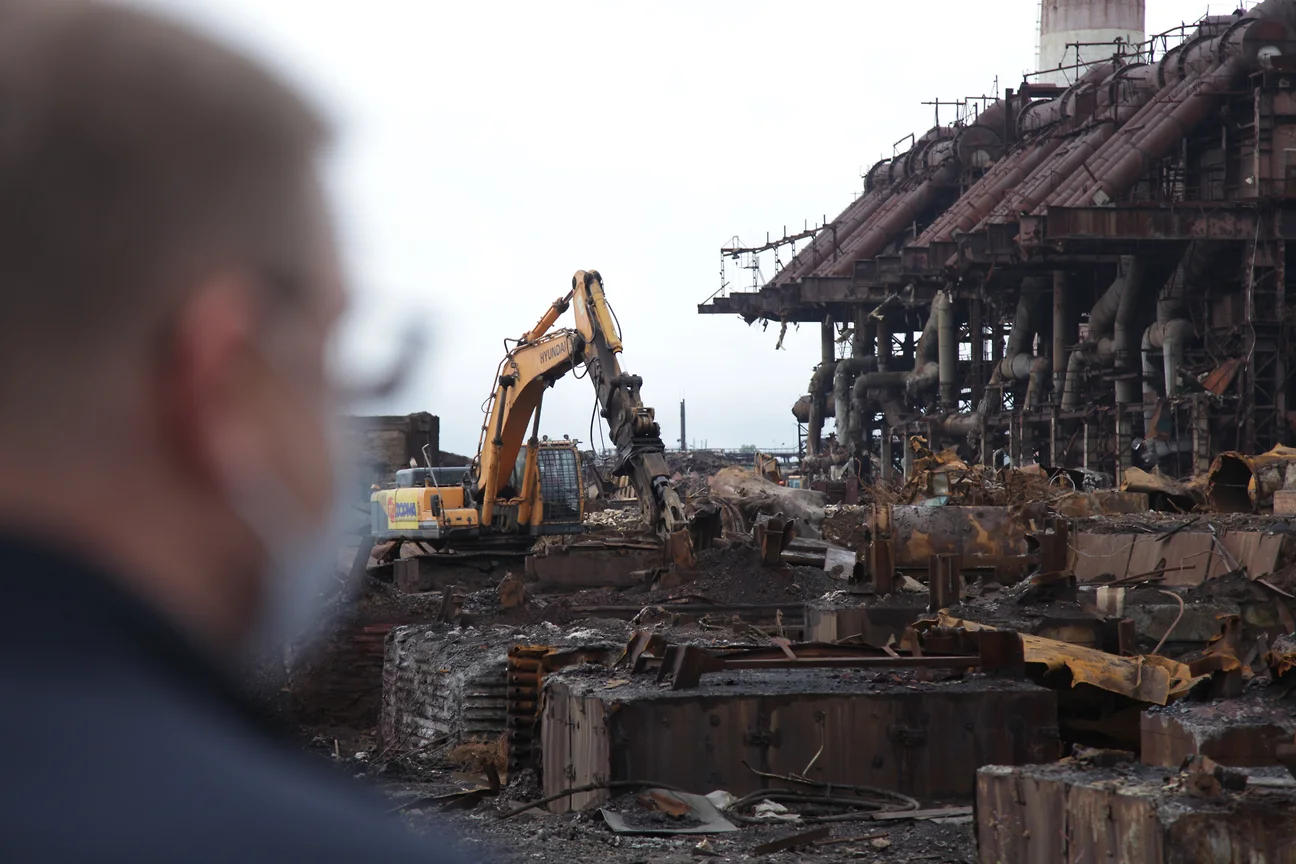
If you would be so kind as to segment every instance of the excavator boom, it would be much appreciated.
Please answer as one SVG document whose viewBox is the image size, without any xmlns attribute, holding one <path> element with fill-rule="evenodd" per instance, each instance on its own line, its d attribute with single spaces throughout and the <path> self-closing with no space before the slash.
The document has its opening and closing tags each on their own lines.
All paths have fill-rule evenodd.
<svg viewBox="0 0 1296 864">
<path fill-rule="evenodd" d="M 491 524 L 495 502 L 508 486 L 508 481 L 527 435 L 528 424 L 538 427 L 541 402 L 545 390 L 570 370 L 580 360 L 581 336 L 572 330 L 558 330 L 521 343 L 508 354 L 500 367 L 490 410 L 479 447 L 477 479 L 482 511 L 482 524 Z M 528 497 L 521 494 L 523 490 L 513 490 L 511 497 Z"/>
<path fill-rule="evenodd" d="M 645 520 L 664 538 L 675 537 L 687 526 L 682 503 L 669 482 L 670 472 L 663 457 L 665 449 L 653 408 L 645 407 L 640 395 L 642 378 L 623 372 L 617 355 L 623 350 L 620 334 L 604 293 L 601 276 L 596 270 L 581 271 L 573 275 L 571 296 L 578 330 L 583 342 L 583 361 L 595 390 L 601 413 L 609 427 L 617 452 L 614 474 L 629 477 L 639 497 Z"/>
</svg>

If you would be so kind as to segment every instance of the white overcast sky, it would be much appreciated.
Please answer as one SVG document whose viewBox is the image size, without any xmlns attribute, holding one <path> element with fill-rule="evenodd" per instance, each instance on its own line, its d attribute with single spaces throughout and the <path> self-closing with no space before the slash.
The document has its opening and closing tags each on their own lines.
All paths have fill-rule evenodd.
<svg viewBox="0 0 1296 864">
<path fill-rule="evenodd" d="M 398 348 L 398 335 L 410 320 L 426 326 L 428 340 L 405 390 L 374 413 L 429 411 L 441 417 L 442 449 L 473 454 L 504 338 L 520 336 L 567 289 L 575 269 L 600 269 L 623 329 L 625 368 L 644 377 L 644 402 L 655 407 L 669 446 L 679 438 L 678 402 L 687 398 L 689 441 L 714 446 L 795 446 L 796 428 L 789 406 L 805 389 L 819 350 L 818 326 L 790 330 L 783 351 L 774 352 L 778 327 L 748 326 L 736 317 L 700 316 L 695 308 L 719 287 L 720 248 L 735 235 L 750 244 L 838 213 L 861 187 L 860 173 L 904 137 L 932 126 L 931 98 L 952 99 L 1014 86 L 1034 63 L 1037 0 L 886 2 L 879 0 L 660 0 L 656 2 L 440 2 L 436 0 L 136 0 L 173 12 L 253 51 L 307 90 L 341 132 L 328 167 L 356 306 L 344 332 L 347 359 L 358 370 L 380 369 Z M 593 393 L 587 382 L 567 376 L 545 398 L 541 432 L 588 440 Z M 1157 32 L 1207 13 L 1203 0 L 1147 0 L 1147 31 Z M 762 259 L 765 278 L 774 275 L 773 258 Z M 1230 12 L 1231 4 L 1213 3 L 1211 13 Z"/>
</svg>

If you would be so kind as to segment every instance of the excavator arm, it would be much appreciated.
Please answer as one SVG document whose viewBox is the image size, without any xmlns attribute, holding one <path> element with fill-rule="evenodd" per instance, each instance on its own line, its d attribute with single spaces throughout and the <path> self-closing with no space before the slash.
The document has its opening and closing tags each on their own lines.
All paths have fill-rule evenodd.
<svg viewBox="0 0 1296 864">
<path fill-rule="evenodd" d="M 569 371 L 581 358 L 581 337 L 576 331 L 560 330 L 527 340 L 526 336 L 506 357 L 499 370 L 487 420 L 482 433 L 476 475 L 482 525 L 491 525 L 496 501 L 506 489 L 527 432 L 528 423 L 532 424 L 523 487 L 531 487 L 537 480 L 535 456 L 542 398 L 545 390 Z M 524 488 L 504 497 L 520 498 L 529 505 L 536 497 L 533 488 Z M 519 521 L 526 521 L 530 512 L 520 515 Z"/>
<path fill-rule="evenodd" d="M 653 409 L 645 406 L 640 395 L 641 377 L 623 372 L 617 356 L 623 350 L 620 335 L 604 293 L 600 273 L 592 271 L 579 271 L 573 276 L 571 297 L 578 332 L 582 338 L 582 359 L 594 387 L 601 412 L 609 427 L 617 452 L 614 475 L 629 476 L 641 503 L 645 520 L 664 538 L 677 537 L 687 526 L 682 503 L 669 482 L 670 473 L 664 458 L 664 447 Z"/>
<path fill-rule="evenodd" d="M 505 498 L 519 498 L 526 512 L 519 513 L 519 522 L 528 522 L 538 499 L 535 459 L 540 410 L 543 391 L 577 365 L 586 366 L 599 406 L 618 451 L 614 474 L 629 477 L 637 493 L 645 520 L 669 545 L 676 564 L 692 565 L 692 550 L 682 503 L 671 485 L 659 428 L 652 408 L 645 407 L 639 394 L 643 379 L 623 372 L 617 356 L 623 350 L 618 327 L 604 296 L 601 278 L 597 271 L 578 271 L 573 278 L 571 293 L 555 301 L 533 328 L 524 333 L 501 365 L 482 438 L 474 477 L 483 526 L 492 524 L 497 500 L 507 491 Z M 508 490 L 508 482 L 531 423 L 522 490 Z M 549 331 L 561 315 L 573 306 L 577 328 Z"/>
</svg>

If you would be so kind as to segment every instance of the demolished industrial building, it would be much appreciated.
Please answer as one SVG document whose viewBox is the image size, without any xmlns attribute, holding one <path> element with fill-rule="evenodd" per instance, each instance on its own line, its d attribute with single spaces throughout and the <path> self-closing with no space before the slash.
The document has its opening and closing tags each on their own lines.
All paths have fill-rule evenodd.
<svg viewBox="0 0 1296 864">
<path fill-rule="evenodd" d="M 808 426 L 809 471 L 819 475 L 888 478 L 908 464 L 907 437 L 922 435 L 937 449 L 955 445 L 968 461 L 989 465 L 998 459 L 1104 472 L 1120 482 L 1131 467 L 1158 468 L 1170 475 L 1205 474 L 1214 456 L 1229 449 L 1255 455 L 1290 440 L 1288 357 L 1293 343 L 1286 297 L 1292 148 L 1296 111 L 1291 93 L 1292 5 L 1276 0 L 1136 44 L 1109 44 L 1103 61 L 1073 67 L 1071 85 L 1026 82 L 1000 99 L 967 104 L 961 122 L 926 130 L 906 151 L 869 169 L 864 194 L 819 231 L 759 291 L 726 291 L 698 308 L 705 314 L 737 314 L 749 321 L 820 323 L 824 355 L 795 411 Z M 796 247 L 791 239 L 722 253 L 731 257 Z M 1092 14 L 1141 4 L 1052 3 Z M 835 418 L 835 441 L 823 439 L 827 417 Z"/>
<path fill-rule="evenodd" d="M 289 689 L 294 712 L 319 745 L 385 783 L 414 823 L 424 811 L 451 811 L 472 842 L 509 841 L 489 857 L 651 860 L 655 856 L 1018 862 L 1296 861 L 1296 448 L 1296 411 L 1288 412 L 1293 323 L 1286 306 L 1288 239 L 1296 239 L 1296 173 L 1296 0 L 1273 0 L 1144 39 L 1142 2 L 1046 2 L 1039 73 L 870 169 L 864 194 L 818 230 L 724 256 L 795 252 L 766 285 L 711 297 L 700 312 L 822 327 L 822 358 L 792 410 L 806 427 L 806 454 L 794 465 L 751 453 L 746 465 L 700 453 L 665 453 L 697 558 L 680 568 L 640 521 L 633 493 L 593 478 L 582 533 L 541 539 L 522 560 L 482 555 L 452 568 L 389 549 L 367 562 L 367 584 L 327 651 L 297 669 Z"/>
</svg>

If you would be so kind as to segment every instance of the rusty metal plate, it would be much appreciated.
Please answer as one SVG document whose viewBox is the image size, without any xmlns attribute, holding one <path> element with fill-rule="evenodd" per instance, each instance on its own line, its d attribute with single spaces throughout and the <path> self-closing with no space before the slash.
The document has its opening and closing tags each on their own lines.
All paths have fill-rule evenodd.
<svg viewBox="0 0 1296 864">
<path fill-rule="evenodd" d="M 1080 532 L 1073 536 L 1070 553 L 1070 567 L 1079 582 L 1101 581 L 1110 577 L 1121 578 L 1130 572 L 1130 559 L 1134 545 L 1134 536 L 1121 534 L 1100 534 L 1089 532 Z"/>
<path fill-rule="evenodd" d="M 658 691 L 625 695 L 626 687 L 601 693 L 577 679 L 551 681 L 547 696 L 543 747 L 545 791 L 550 794 L 597 779 L 635 779 L 648 776 L 682 789 L 725 789 L 739 796 L 776 785 L 745 766 L 776 774 L 803 773 L 817 782 L 862 784 L 899 791 L 925 799 L 966 798 L 973 794 L 976 768 L 989 763 L 1016 764 L 1057 759 L 1056 694 L 1024 682 L 996 679 L 921 685 L 847 685 L 827 671 L 807 672 L 791 677 L 762 672 L 735 673 L 737 685 L 671 693 Z"/>
<path fill-rule="evenodd" d="M 542 556 L 529 556 L 526 560 L 525 570 L 531 587 L 537 591 L 576 591 L 594 588 L 625 588 L 642 586 L 645 582 L 641 572 L 662 566 L 663 554 L 661 549 L 622 547 L 586 547 L 574 545 L 566 549 Z"/>
<path fill-rule="evenodd" d="M 1208 375 L 1202 386 L 1208 391 L 1216 395 L 1222 396 L 1233 382 L 1243 362 L 1241 358 L 1232 358 L 1225 361 Z"/>
<path fill-rule="evenodd" d="M 1073 492 L 1061 497 L 1054 505 L 1056 512 L 1060 515 L 1072 518 L 1085 518 L 1093 516 L 1144 513 L 1150 508 L 1148 493 L 1111 490 L 1102 490 L 1095 492 Z"/>
<path fill-rule="evenodd" d="M 927 613 L 927 598 L 923 595 L 910 606 L 891 606 L 851 607 L 832 609 L 807 606 L 805 614 L 805 637 L 807 641 L 833 642 L 844 641 L 855 641 L 866 645 L 883 646 L 893 640 L 898 643 L 906 628 Z"/>
<path fill-rule="evenodd" d="M 1189 755 L 1205 755 L 1222 765 L 1232 767 L 1277 766 L 1277 745 L 1291 742 L 1296 731 L 1296 720 L 1288 710 L 1276 707 L 1241 705 L 1227 701 L 1213 703 L 1176 705 L 1173 711 L 1144 712 L 1140 721 L 1141 759 L 1144 763 L 1177 769 Z"/>
<path fill-rule="evenodd" d="M 942 554 L 962 554 L 964 567 L 971 568 L 989 566 L 1007 559 L 1019 559 L 1028 553 L 1026 538 L 1029 526 L 1021 514 L 1008 507 L 981 507 L 896 505 L 889 508 L 895 567 L 927 569 L 930 557 Z"/>
<path fill-rule="evenodd" d="M 1254 236 L 1258 216 L 1255 207 L 1228 207 L 1206 208 L 1199 205 L 1189 209 L 1154 206 L 1126 206 L 1115 207 L 1050 207 L 1041 238 L 1051 241 L 1078 239 L 1117 238 L 1137 238 L 1175 240 L 1203 238 L 1244 240 Z"/>
<path fill-rule="evenodd" d="M 1167 569 L 1160 584 L 1167 586 L 1193 586 L 1201 584 L 1209 575 L 1212 562 L 1219 555 L 1215 550 L 1214 535 L 1204 532 L 1181 531 L 1164 539 L 1154 535 L 1134 535 L 1128 575 L 1150 573 L 1163 567 Z"/>
<path fill-rule="evenodd" d="M 1260 578 L 1275 571 L 1282 552 L 1285 535 L 1246 531 L 1226 531 L 1219 537 L 1219 543 L 1244 567 L 1251 578 Z M 1231 569 L 1226 562 L 1226 556 L 1217 554 L 1212 557 L 1212 566 L 1207 578 L 1213 578 L 1227 572 Z"/>
<path fill-rule="evenodd" d="M 983 864 L 1108 864 L 1112 862 L 1289 861 L 1296 844 L 1296 793 L 1291 790 L 1221 794 L 1208 799 L 1185 795 L 1177 783 L 1166 784 L 1165 769 L 1131 765 L 1115 779 L 1110 771 L 1084 768 L 1067 763 L 1013 768 L 997 766 L 980 769 L 977 779 L 978 860 Z"/>
</svg>

